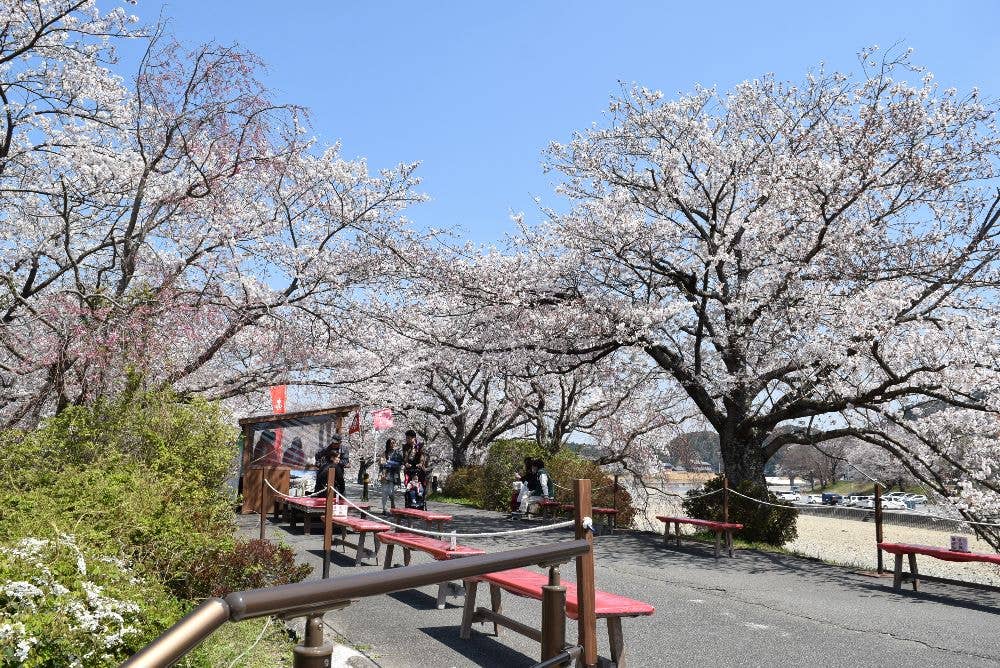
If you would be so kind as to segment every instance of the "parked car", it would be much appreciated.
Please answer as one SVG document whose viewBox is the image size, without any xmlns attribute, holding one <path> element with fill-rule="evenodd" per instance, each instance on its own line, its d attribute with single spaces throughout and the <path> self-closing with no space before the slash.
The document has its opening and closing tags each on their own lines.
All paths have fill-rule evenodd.
<svg viewBox="0 0 1000 668">
<path fill-rule="evenodd" d="M 827 505 L 837 505 L 841 503 L 843 499 L 842 495 L 835 493 L 823 493 L 821 497 L 822 504 Z"/>
<path fill-rule="evenodd" d="M 793 491 L 783 491 L 781 492 L 777 492 L 777 498 L 782 501 L 791 502 L 798 502 L 800 498 L 799 494 Z"/>
<path fill-rule="evenodd" d="M 862 505 L 867 497 L 863 495 L 855 494 L 850 494 L 842 504 L 846 506 L 856 507 Z"/>
<path fill-rule="evenodd" d="M 823 503 L 823 494 L 809 494 L 806 499 L 806 502 L 810 504 L 819 504 Z"/>
<path fill-rule="evenodd" d="M 882 496 L 883 500 L 892 499 L 898 500 L 902 500 L 903 497 L 907 496 L 907 492 L 897 491 L 895 492 L 891 492 L 886 494 Z"/>
<path fill-rule="evenodd" d="M 882 504 L 883 510 L 905 510 L 909 507 L 907 505 L 904 501 L 897 499 L 883 499 Z M 874 508 L 874 502 L 873 505 Z"/>
<path fill-rule="evenodd" d="M 927 503 L 928 499 L 925 495 L 921 494 L 915 494 L 911 493 L 904 496 L 902 499 L 905 502 L 911 502 L 915 504 L 922 504 Z"/>
</svg>

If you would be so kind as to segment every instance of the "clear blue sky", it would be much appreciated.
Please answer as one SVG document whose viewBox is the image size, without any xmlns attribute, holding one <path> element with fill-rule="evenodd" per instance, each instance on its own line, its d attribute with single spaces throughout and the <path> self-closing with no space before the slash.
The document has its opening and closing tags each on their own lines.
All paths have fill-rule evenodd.
<svg viewBox="0 0 1000 668">
<path fill-rule="evenodd" d="M 821 60 L 833 68 L 856 72 L 855 52 L 866 45 L 902 43 L 915 49 L 915 61 L 928 67 L 942 84 L 964 90 L 978 85 L 989 98 L 1000 97 L 1000 41 L 995 38 L 1000 3 L 983 2 L 617 2 L 344 2 L 252 0 L 141 0 L 131 11 L 150 21 L 162 12 L 182 42 L 236 42 L 258 53 L 270 65 L 265 80 L 280 100 L 310 107 L 314 132 L 326 145 L 341 140 L 345 157 L 366 157 L 373 169 L 419 159 L 429 202 L 408 212 L 417 224 L 438 227 L 461 225 L 475 242 L 497 241 L 512 229 L 508 213 L 523 210 L 531 221 L 539 218 L 532 196 L 554 205 L 550 176 L 540 170 L 541 152 L 550 140 L 565 140 L 573 131 L 599 121 L 620 80 L 662 90 L 669 98 L 690 90 L 695 83 L 726 88 L 766 72 L 797 80 Z"/>
</svg>

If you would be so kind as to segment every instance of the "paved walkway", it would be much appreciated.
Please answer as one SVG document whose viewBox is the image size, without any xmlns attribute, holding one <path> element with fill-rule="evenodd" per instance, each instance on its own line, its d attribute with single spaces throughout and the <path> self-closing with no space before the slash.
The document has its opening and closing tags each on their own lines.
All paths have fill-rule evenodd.
<svg viewBox="0 0 1000 668">
<path fill-rule="evenodd" d="M 875 666 L 1000 666 L 1000 592 L 922 581 L 922 592 L 893 592 L 890 578 L 876 578 L 805 559 L 752 551 L 739 552 L 735 559 L 713 559 L 709 545 L 689 544 L 679 550 L 663 546 L 662 536 L 635 531 L 596 538 L 597 586 L 602 589 L 648 602 L 658 609 L 653 617 L 622 620 L 630 666 Z M 389 668 L 420 666 L 530 666 L 539 659 L 538 644 L 506 630 L 499 639 L 485 633 L 486 625 L 477 626 L 470 641 L 458 638 L 462 599 L 453 597 L 444 611 L 435 609 L 436 586 L 366 599 L 325 616 L 340 641 L 357 648 L 377 665 Z M 526 524 L 502 519 L 496 513 L 431 502 L 430 508 L 454 514 L 452 528 L 460 533 L 519 528 Z M 268 537 L 289 543 L 315 570 L 313 578 L 321 574 L 322 535 L 302 536 L 301 525 L 294 530 L 268 523 Z M 571 537 L 569 530 L 511 538 L 460 541 L 492 552 Z M 505 595 L 504 613 L 530 624 L 540 624 L 540 603 Z M 332 575 L 381 569 L 380 565 L 353 567 L 353 554 L 334 553 Z M 606 629 L 598 622 L 599 652 L 608 657 Z M 240 518 L 248 534 L 256 535 L 256 514 Z M 567 638 L 575 639 L 575 622 L 567 621 Z M 573 580 L 573 568 L 567 564 L 562 577 Z M 415 564 L 430 558 L 414 552 Z"/>
</svg>

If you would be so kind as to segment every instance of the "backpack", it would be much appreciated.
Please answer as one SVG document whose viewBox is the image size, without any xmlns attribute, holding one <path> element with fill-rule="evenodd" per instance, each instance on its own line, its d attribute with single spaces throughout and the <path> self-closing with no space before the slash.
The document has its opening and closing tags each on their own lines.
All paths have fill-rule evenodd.
<svg viewBox="0 0 1000 668">
<path fill-rule="evenodd" d="M 549 498 L 555 498 L 555 484 L 553 479 L 546 469 L 542 468 L 538 472 L 539 480 L 544 472 L 545 476 L 546 474 L 547 488 L 542 490 L 543 495 Z"/>
</svg>

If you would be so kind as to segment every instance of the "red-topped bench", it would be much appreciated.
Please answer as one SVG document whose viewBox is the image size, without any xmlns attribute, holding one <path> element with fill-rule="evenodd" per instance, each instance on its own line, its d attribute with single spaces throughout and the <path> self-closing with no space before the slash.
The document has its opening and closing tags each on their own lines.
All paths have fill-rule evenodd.
<svg viewBox="0 0 1000 668">
<path fill-rule="evenodd" d="M 730 523 L 683 517 L 658 516 L 657 519 L 665 523 L 664 536 L 664 542 L 668 544 L 670 535 L 669 531 L 670 525 L 674 524 L 676 544 L 679 548 L 681 539 L 680 524 L 687 524 L 712 530 L 715 534 L 715 557 L 719 559 L 721 538 L 724 534 L 729 556 L 733 556 L 733 548 L 732 533 L 742 529 L 744 525 L 737 523 Z"/>
<path fill-rule="evenodd" d="M 929 556 L 942 560 L 956 562 L 982 562 L 1000 565 L 1000 554 L 993 554 L 955 551 L 945 548 L 915 544 L 909 544 L 882 542 L 878 544 L 878 548 L 895 555 L 893 587 L 897 589 L 901 588 L 903 576 L 902 569 L 903 555 L 908 556 L 913 591 L 918 591 L 918 573 L 916 559 L 917 554 Z"/>
<path fill-rule="evenodd" d="M 541 643 L 541 632 L 525 625 L 514 622 L 501 616 L 501 591 L 505 590 L 516 595 L 542 601 L 542 587 L 548 584 L 547 575 L 523 568 L 518 568 L 466 579 L 466 596 L 461 633 L 463 640 L 471 637 L 471 625 L 476 622 L 493 621 L 496 634 L 498 622 Z M 620 668 L 625 666 L 624 641 L 621 628 L 621 617 L 651 616 L 656 611 L 654 607 L 646 603 L 599 590 L 595 592 L 596 618 L 606 618 L 612 661 Z M 559 583 L 566 588 L 566 616 L 572 619 L 578 619 L 579 609 L 576 583 L 563 581 Z M 477 585 L 480 581 L 490 583 L 492 612 L 476 607 Z"/>
<path fill-rule="evenodd" d="M 411 528 L 415 519 L 423 520 L 429 528 L 436 523 L 438 531 L 443 531 L 443 523 L 453 521 L 453 516 L 448 514 L 410 508 L 394 508 L 390 510 L 391 514 L 401 519 L 405 519 Z"/>
<path fill-rule="evenodd" d="M 384 570 L 392 567 L 393 550 L 395 545 L 403 547 L 403 564 L 407 567 L 410 563 L 412 550 L 428 553 L 434 559 L 439 561 L 469 556 L 485 554 L 485 550 L 466 546 L 458 545 L 452 548 L 450 541 L 445 541 L 426 536 L 403 532 L 384 532 L 377 534 L 377 541 L 386 545 L 386 550 L 384 560 Z M 437 609 L 443 609 L 449 588 L 449 582 L 442 582 L 439 586 L 437 601 Z"/>
<path fill-rule="evenodd" d="M 349 545 L 346 541 L 346 533 L 350 531 L 358 534 L 357 549 L 355 560 L 355 565 L 361 564 L 363 553 L 367 551 L 364 546 L 366 541 L 365 536 L 370 533 L 375 534 L 390 531 L 391 527 L 382 523 L 353 516 L 331 516 L 332 525 L 341 529 L 341 537 L 340 541 L 343 547 Z M 377 564 L 380 545 L 378 541 L 373 538 L 375 559 Z"/>
<path fill-rule="evenodd" d="M 296 497 L 284 495 L 278 495 L 275 499 L 275 519 L 278 520 L 279 510 L 279 503 L 285 504 L 289 523 L 292 528 L 296 526 L 298 514 L 303 516 L 303 532 L 307 535 L 311 533 L 313 516 L 321 517 L 325 511 L 326 501 L 325 497 Z M 370 503 L 355 503 L 354 505 L 363 510 L 370 510 Z M 348 504 L 333 503 L 335 506 L 348 505 L 348 512 L 356 509 Z"/>
</svg>

